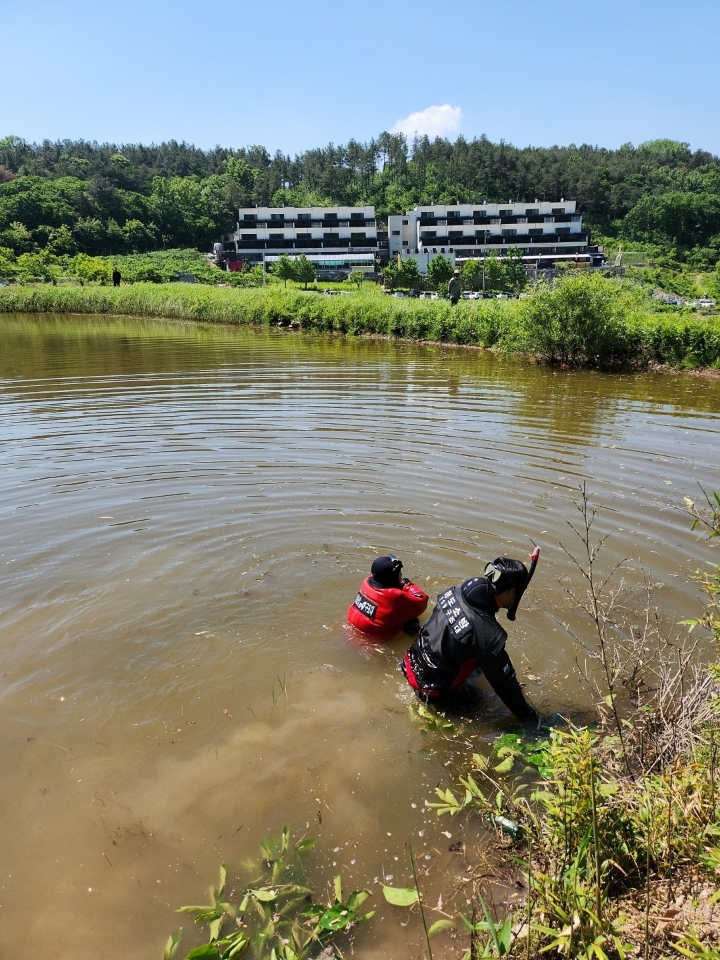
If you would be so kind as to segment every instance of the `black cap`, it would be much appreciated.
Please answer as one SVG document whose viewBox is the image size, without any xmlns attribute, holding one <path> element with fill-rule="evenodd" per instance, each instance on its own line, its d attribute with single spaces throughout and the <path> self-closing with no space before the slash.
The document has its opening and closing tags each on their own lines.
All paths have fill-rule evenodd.
<svg viewBox="0 0 720 960">
<path fill-rule="evenodd" d="M 379 557 L 374 560 L 371 567 L 371 575 L 376 581 L 385 586 L 395 585 L 399 579 L 399 573 L 402 568 L 403 564 L 396 556 L 390 554 L 388 555 Z"/>
<path fill-rule="evenodd" d="M 487 564 L 483 575 L 492 585 L 495 593 L 501 593 L 512 588 L 523 590 L 527 583 L 528 577 L 528 571 L 524 564 L 520 561 L 505 557 L 500 557 Z"/>
</svg>

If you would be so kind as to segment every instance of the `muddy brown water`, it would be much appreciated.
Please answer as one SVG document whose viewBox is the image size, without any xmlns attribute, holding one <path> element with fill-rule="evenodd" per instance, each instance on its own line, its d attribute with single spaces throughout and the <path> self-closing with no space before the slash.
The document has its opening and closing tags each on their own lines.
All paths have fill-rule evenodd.
<svg viewBox="0 0 720 960">
<path fill-rule="evenodd" d="M 588 703 L 573 673 L 575 649 L 561 623 L 588 634 L 557 578 L 577 576 L 558 542 L 577 547 L 567 524 L 582 479 L 603 509 L 597 528 L 609 535 L 604 566 L 627 556 L 630 591 L 641 602 L 642 569 L 649 572 L 663 616 L 672 624 L 699 611 L 698 593 L 689 576 L 711 553 L 688 529 L 681 497 L 720 487 L 720 382 L 683 376 L 564 373 L 473 351 L 123 319 L 0 317 L 0 611 L 0 741 L 2 745 L 0 927 L 6 956 L 86 960 L 99 957 L 160 958 L 167 934 L 183 925 L 186 950 L 200 939 L 177 906 L 202 901 L 222 859 L 236 877 L 265 834 L 289 826 L 319 839 L 307 867 L 320 889 L 339 871 L 347 888 L 370 885 L 379 917 L 355 936 L 354 955 L 371 958 L 421 955 L 420 918 L 384 904 L 376 879 L 409 884 L 408 840 L 420 861 L 429 904 L 456 894 L 451 911 L 462 906 L 471 864 L 446 848 L 461 837 L 481 847 L 488 839 L 479 820 L 437 820 L 424 805 L 458 773 L 457 748 L 421 733 L 407 716 L 408 692 L 396 666 L 406 644 L 401 638 L 382 648 L 357 646 L 344 623 L 345 610 L 374 556 L 390 550 L 402 556 L 406 572 L 432 594 L 475 573 L 495 555 L 526 556 L 534 539 L 544 547 L 541 565 L 510 634 L 509 651 L 534 703 L 546 709 L 578 710 Z M 483 702 L 465 732 L 481 753 L 514 723 L 485 686 Z M 437 957 L 458 955 L 462 943 L 445 935 L 435 940 Z"/>
</svg>

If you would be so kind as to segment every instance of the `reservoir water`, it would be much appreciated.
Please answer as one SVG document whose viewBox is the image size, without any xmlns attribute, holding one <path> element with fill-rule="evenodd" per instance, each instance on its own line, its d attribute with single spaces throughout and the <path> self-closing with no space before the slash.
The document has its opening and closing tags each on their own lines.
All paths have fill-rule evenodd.
<svg viewBox="0 0 720 960">
<path fill-rule="evenodd" d="M 457 747 L 421 732 L 408 715 L 409 692 L 397 668 L 407 638 L 380 647 L 358 644 L 344 623 L 345 610 L 375 556 L 392 550 L 431 596 L 475 573 L 497 555 L 527 557 L 535 540 L 544 549 L 538 573 L 509 632 L 508 648 L 531 701 L 545 710 L 583 711 L 589 703 L 573 671 L 577 649 L 563 624 L 590 638 L 565 589 L 583 587 L 561 543 L 574 552 L 579 544 L 568 526 L 583 479 L 601 511 L 596 527 L 608 537 L 603 568 L 627 557 L 628 602 L 641 606 L 645 573 L 670 633 L 701 608 L 692 572 L 714 554 L 689 528 L 681 498 L 720 488 L 720 381 L 673 375 L 561 372 L 472 350 L 124 319 L 4 316 L 0 318 L 0 737 L 2 759 L 0 921 L 4 954 L 18 959 L 50 954 L 57 960 L 160 958 L 168 934 L 183 925 L 185 951 L 200 940 L 178 905 L 202 902 L 222 860 L 236 877 L 265 834 L 289 827 L 318 839 L 307 866 L 321 889 L 339 871 L 347 889 L 369 885 L 379 915 L 355 934 L 354 953 L 364 959 L 420 956 L 422 931 L 417 915 L 384 904 L 377 879 L 402 887 L 411 883 L 406 844 L 413 844 L 428 902 L 453 912 L 463 906 L 473 860 L 447 848 L 465 836 L 470 851 L 487 840 L 480 821 L 436 819 L 425 805 L 458 774 Z M 514 722 L 482 680 L 483 702 L 464 730 L 480 753 Z M 461 942 L 445 935 L 434 942 L 435 958 L 459 956 Z"/>
</svg>

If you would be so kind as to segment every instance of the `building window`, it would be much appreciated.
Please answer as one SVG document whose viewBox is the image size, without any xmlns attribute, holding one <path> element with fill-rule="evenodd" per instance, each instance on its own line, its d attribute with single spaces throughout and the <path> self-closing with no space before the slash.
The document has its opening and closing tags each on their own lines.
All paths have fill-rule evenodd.
<svg viewBox="0 0 720 960">
<path fill-rule="evenodd" d="M 350 217 L 350 219 L 355 220 L 364 220 L 364 214 L 361 212 L 351 212 Z"/>
<path fill-rule="evenodd" d="M 539 214 L 539 208 L 529 208 L 525 210 L 526 216 L 534 216 Z"/>
<path fill-rule="evenodd" d="M 337 220 L 339 215 L 335 212 L 326 212 L 324 215 L 324 219 L 329 220 Z"/>
<path fill-rule="evenodd" d="M 299 213 L 297 216 L 299 221 L 307 221 L 311 220 L 311 214 L 309 213 Z"/>
<path fill-rule="evenodd" d="M 249 241 L 253 241 L 257 240 L 257 234 L 253 233 L 241 233 L 241 240 Z"/>
<path fill-rule="evenodd" d="M 555 215 L 561 215 L 565 213 L 565 208 L 552 208 L 552 214 Z"/>
<path fill-rule="evenodd" d="M 448 210 L 447 212 L 447 216 L 448 218 L 459 217 L 460 215 L 460 211 L 456 210 Z"/>
<path fill-rule="evenodd" d="M 570 232 L 570 228 L 568 227 L 557 227 L 556 229 L 556 233 L 559 234 L 569 234 Z"/>
<path fill-rule="evenodd" d="M 244 221 L 251 221 L 253 222 L 257 220 L 257 215 L 250 214 L 246 214 L 242 217 Z"/>
<path fill-rule="evenodd" d="M 400 236 L 400 230 L 393 230 L 392 233 L 393 236 Z"/>
<path fill-rule="evenodd" d="M 366 232 L 351 232 L 351 239 L 353 242 L 366 241 Z"/>
<path fill-rule="evenodd" d="M 517 234 L 517 230 L 513 228 L 507 228 L 502 230 L 501 232 L 503 236 L 514 236 Z"/>
<path fill-rule="evenodd" d="M 511 209 L 500 209 L 499 212 L 499 216 L 503 217 L 504 216 L 512 216 L 513 214 L 513 210 Z"/>
<path fill-rule="evenodd" d="M 272 221 L 284 221 L 284 214 L 280 214 L 279 213 L 275 214 L 271 214 L 271 217 L 270 217 Z"/>
<path fill-rule="evenodd" d="M 284 233 L 271 232 L 269 235 L 270 240 L 271 239 L 276 240 L 284 239 L 285 237 Z"/>
<path fill-rule="evenodd" d="M 403 246 L 409 246 L 408 241 L 404 241 L 402 242 Z"/>
<path fill-rule="evenodd" d="M 476 210 L 474 211 L 473 212 L 473 217 L 480 217 L 487 216 L 487 211 L 483 210 Z"/>
<path fill-rule="evenodd" d="M 532 236 L 542 235 L 543 233 L 544 232 L 542 228 L 530 228 L 528 231 L 529 235 Z"/>
<path fill-rule="evenodd" d="M 408 225 L 408 221 L 409 222 L 407 219 L 403 219 L 402 221 L 402 225 Z"/>
</svg>

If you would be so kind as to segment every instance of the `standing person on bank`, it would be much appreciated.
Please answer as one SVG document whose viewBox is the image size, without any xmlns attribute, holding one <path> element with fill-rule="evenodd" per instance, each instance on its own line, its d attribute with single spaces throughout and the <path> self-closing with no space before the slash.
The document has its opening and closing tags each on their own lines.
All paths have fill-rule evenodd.
<svg viewBox="0 0 720 960">
<path fill-rule="evenodd" d="M 371 568 L 371 575 L 363 581 L 355 599 L 348 609 L 347 618 L 350 624 L 365 634 L 388 639 L 403 630 L 410 632 L 417 630 L 419 626 L 417 619 L 427 608 L 429 596 L 407 578 L 401 578 L 402 562 L 395 556 L 390 554 L 374 559 Z"/>
<path fill-rule="evenodd" d="M 121 274 L 118 268 L 115 266 L 112 272 L 112 276 L 113 286 L 117 287 L 120 286 L 121 280 Z"/>
<path fill-rule="evenodd" d="M 417 638 L 406 654 L 401 667 L 408 682 L 424 701 L 442 706 L 462 703 L 463 688 L 472 673 L 481 669 L 498 696 L 520 721 L 539 723 L 539 714 L 525 699 L 510 659 L 505 649 L 508 634 L 495 618 L 501 608 L 514 610 L 528 582 L 528 571 L 523 563 L 513 559 L 501 557 L 486 566 L 483 576 L 472 578 L 440 594 L 431 618 L 423 625 Z"/>
<path fill-rule="evenodd" d="M 455 269 L 453 275 L 448 284 L 448 294 L 452 306 L 457 305 L 461 294 L 460 271 Z"/>
</svg>

